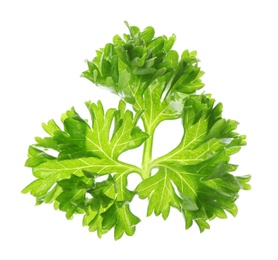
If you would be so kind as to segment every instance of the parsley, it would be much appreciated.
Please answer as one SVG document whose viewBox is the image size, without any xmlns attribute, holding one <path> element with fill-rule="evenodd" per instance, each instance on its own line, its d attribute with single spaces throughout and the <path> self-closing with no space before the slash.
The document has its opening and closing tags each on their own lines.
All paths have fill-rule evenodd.
<svg viewBox="0 0 278 260">
<path fill-rule="evenodd" d="M 24 194 L 29 192 L 36 197 L 37 204 L 46 203 L 54 203 L 54 207 L 65 212 L 69 220 L 76 214 L 84 214 L 83 225 L 88 226 L 90 231 L 97 231 L 99 238 L 113 228 L 115 239 L 121 238 L 123 234 L 133 235 L 140 219 L 131 212 L 130 205 L 134 196 L 149 200 L 147 214 L 161 215 L 166 220 L 172 207 L 182 212 L 187 230 L 195 221 L 201 231 L 209 228 L 208 221 L 216 217 L 226 218 L 226 211 L 236 216 L 237 210 L 235 203 L 240 189 L 249 190 L 250 176 L 238 177 L 232 174 L 238 166 L 229 163 L 231 155 L 239 151 L 241 147 L 246 144 L 244 135 L 236 133 L 237 121 L 222 119 L 222 104 L 216 104 L 209 94 L 196 94 L 204 85 L 200 77 L 204 74 L 200 69 L 195 52 L 184 51 L 181 56 L 172 48 L 176 35 L 155 37 L 155 30 L 150 26 L 141 32 L 137 26 L 130 26 L 126 23 L 130 33 L 122 37 L 115 35 L 112 42 L 96 52 L 96 57 L 91 61 L 87 61 L 88 69 L 82 76 L 120 96 L 121 100 L 117 109 L 109 109 L 105 111 L 101 102 L 86 102 L 91 118 L 91 123 L 81 118 L 73 108 L 62 115 L 62 129 L 52 120 L 42 126 L 49 136 L 44 138 L 35 137 L 36 144 L 30 146 L 26 166 L 32 168 L 35 180 L 22 190 Z M 184 132 L 179 145 L 168 153 L 158 158 L 152 159 L 153 138 L 157 127 L 163 120 L 181 119 Z M 121 154 L 144 144 L 141 168 L 118 159 Z M 127 178 L 129 174 L 139 174 L 143 181 L 133 190 L 127 189 Z M 137 125 L 140 119 L 143 123 L 144 130 Z M 56 151 L 57 156 L 50 155 L 52 150 Z M 128 102 L 133 111 L 126 108 Z M 158 171 L 151 175 L 153 169 Z"/>
</svg>

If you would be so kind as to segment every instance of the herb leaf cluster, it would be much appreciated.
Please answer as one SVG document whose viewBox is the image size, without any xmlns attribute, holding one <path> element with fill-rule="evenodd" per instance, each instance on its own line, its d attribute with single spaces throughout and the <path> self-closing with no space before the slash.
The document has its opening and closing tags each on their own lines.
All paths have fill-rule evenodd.
<svg viewBox="0 0 278 260">
<path fill-rule="evenodd" d="M 216 104 L 211 95 L 197 93 L 204 85 L 201 78 L 204 73 L 200 69 L 196 51 L 190 52 L 186 50 L 180 55 L 172 48 L 176 39 L 175 35 L 155 37 L 155 30 L 150 26 L 141 31 L 138 27 L 127 24 L 129 34 L 114 36 L 113 41 L 97 51 L 94 60 L 87 61 L 88 69 L 81 75 L 98 85 L 122 97 L 117 109 L 111 108 L 105 111 L 101 102 L 85 102 L 91 119 L 86 121 L 72 108 L 61 116 L 62 128 L 53 119 L 42 125 L 48 136 L 43 138 L 35 137 L 36 143 L 30 146 L 26 166 L 31 168 L 36 179 L 23 189 L 23 193 L 31 193 L 36 199 L 36 204 L 53 203 L 55 208 L 65 212 L 69 220 L 76 214 L 83 214 L 83 225 L 88 227 L 90 231 L 96 231 L 99 237 L 113 229 L 115 239 L 121 238 L 124 234 L 133 235 L 140 220 L 131 210 L 132 201 L 135 195 L 142 199 L 148 199 L 147 215 L 155 214 L 167 219 L 172 207 L 176 209 L 184 216 L 186 230 L 195 222 L 199 226 L 201 232 L 210 227 L 208 221 L 217 218 L 226 218 L 228 212 L 235 216 L 237 212 L 236 200 L 241 189 L 246 190 L 250 189 L 250 176 L 236 176 L 232 173 L 237 169 L 237 165 L 229 163 L 231 155 L 238 152 L 246 143 L 245 136 L 235 132 L 238 122 L 222 118 L 222 103 Z M 157 127 L 162 121 L 180 119 L 184 130 L 179 145 L 160 158 L 152 158 L 153 140 Z M 119 159 L 120 154 L 144 145 L 141 168 Z M 139 174 L 142 180 L 133 191 L 127 188 L 129 174 Z M 140 119 L 143 123 L 142 129 L 137 125 Z"/>
</svg>

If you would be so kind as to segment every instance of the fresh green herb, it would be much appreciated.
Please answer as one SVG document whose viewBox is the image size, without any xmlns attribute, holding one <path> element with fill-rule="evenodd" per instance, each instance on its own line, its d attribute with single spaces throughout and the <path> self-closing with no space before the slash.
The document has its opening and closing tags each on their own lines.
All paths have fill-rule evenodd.
<svg viewBox="0 0 278 260">
<path fill-rule="evenodd" d="M 81 118 L 73 108 L 62 115 L 62 129 L 52 120 L 42 126 L 49 136 L 44 138 L 36 137 L 36 144 L 29 146 L 29 157 L 26 162 L 26 167 L 31 167 L 36 180 L 23 189 L 23 193 L 30 193 L 36 197 L 37 204 L 46 203 L 54 203 L 54 207 L 65 212 L 69 220 L 76 214 L 84 214 L 83 225 L 88 226 L 90 231 L 97 231 L 99 238 L 113 228 L 115 239 L 121 238 L 123 234 L 133 235 L 140 219 L 131 212 L 130 205 L 134 196 L 149 200 L 147 215 L 155 214 L 167 219 L 171 208 L 179 210 L 183 214 L 186 230 L 195 222 L 201 231 L 209 228 L 208 221 L 216 217 L 226 218 L 226 211 L 236 216 L 237 210 L 235 203 L 240 189 L 249 190 L 250 176 L 238 177 L 232 174 L 238 166 L 229 163 L 231 155 L 239 151 L 241 147 L 246 144 L 244 135 L 236 134 L 237 121 L 222 119 L 222 104 L 216 104 L 209 94 L 196 94 L 204 85 L 201 80 L 202 75 L 195 52 L 184 51 L 181 56 L 172 48 L 176 38 L 163 36 L 154 38 L 155 33 L 153 27 L 148 27 L 142 32 L 135 26 L 130 26 L 126 23 L 130 33 L 122 37 L 115 35 L 112 42 L 96 52 L 96 56 L 92 61 L 88 61 L 88 70 L 83 72 L 82 76 L 120 96 L 121 100 L 117 109 L 109 109 L 105 112 L 101 102 L 86 104 L 91 116 L 91 123 Z M 158 158 L 152 159 L 153 138 L 157 127 L 164 120 L 181 119 L 184 132 L 179 145 L 168 153 Z M 120 155 L 144 144 L 141 168 L 118 159 Z M 139 174 L 142 179 L 134 191 L 127 188 L 127 179 L 130 174 Z M 143 122 L 143 130 L 138 125 L 139 119 Z M 127 102 L 133 111 L 127 109 Z M 155 168 L 157 173 L 152 174 Z"/>
</svg>

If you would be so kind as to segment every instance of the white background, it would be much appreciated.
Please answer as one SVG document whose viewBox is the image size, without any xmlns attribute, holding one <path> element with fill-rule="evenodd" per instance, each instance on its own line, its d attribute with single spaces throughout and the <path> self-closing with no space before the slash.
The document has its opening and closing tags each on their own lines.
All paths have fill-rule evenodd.
<svg viewBox="0 0 278 260">
<path fill-rule="evenodd" d="M 0 177 L 0 259 L 110 259 L 194 259 L 278 259 L 277 238 L 278 199 L 277 192 L 278 173 L 277 168 L 277 63 L 278 55 L 277 27 L 278 21 L 276 1 L 265 0 L 261 1 L 212 1 L 176 1 L 144 1 L 81 1 L 59 1 L 1 0 L 0 5 L 0 101 L 1 110 L 0 125 L 0 156 L 1 164 Z M 252 191 L 241 191 L 238 202 L 239 212 L 236 219 L 229 215 L 228 219 L 212 221 L 210 230 L 200 234 L 196 226 L 185 232 L 183 218 L 173 210 L 165 223 L 160 216 L 145 218 L 145 202 L 134 201 L 137 206 L 134 210 L 142 220 L 133 238 L 125 236 L 119 241 L 114 242 L 112 231 L 101 239 L 81 226 L 81 217 L 68 222 L 62 213 L 53 210 L 51 205 L 34 206 L 34 197 L 19 193 L 33 179 L 30 169 L 24 167 L 28 145 L 34 142 L 34 136 L 42 135 L 41 124 L 52 118 L 59 120 L 61 114 L 73 106 L 84 116 L 89 117 L 84 107 L 84 101 L 102 99 L 106 107 L 117 105 L 118 97 L 96 87 L 85 79 L 78 77 L 86 68 L 85 59 L 93 59 L 95 50 L 112 40 L 113 35 L 127 33 L 123 20 L 142 29 L 149 25 L 155 27 L 157 36 L 177 34 L 175 48 L 181 53 L 184 49 L 197 50 L 202 69 L 206 72 L 204 78 L 206 93 L 212 93 L 216 100 L 224 104 L 224 116 L 241 122 L 237 131 L 247 135 L 248 145 L 232 160 L 240 165 L 237 175 L 252 174 Z M 159 132 L 160 141 L 156 140 L 155 156 L 176 142 L 169 133 L 177 128 Z M 172 136 L 178 136 L 181 132 L 174 132 Z"/>
</svg>

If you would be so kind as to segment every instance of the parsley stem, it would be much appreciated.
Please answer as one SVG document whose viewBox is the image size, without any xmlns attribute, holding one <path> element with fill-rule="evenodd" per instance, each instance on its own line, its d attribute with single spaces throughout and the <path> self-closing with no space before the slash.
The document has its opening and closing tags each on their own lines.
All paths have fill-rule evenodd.
<svg viewBox="0 0 278 260">
<path fill-rule="evenodd" d="M 151 174 L 151 170 L 150 163 L 152 159 L 152 152 L 153 142 L 154 128 L 149 128 L 144 119 L 143 120 L 144 124 L 146 133 L 149 135 L 149 138 L 145 140 L 144 147 L 142 163 L 142 177 L 143 179 L 147 179 Z"/>
</svg>

